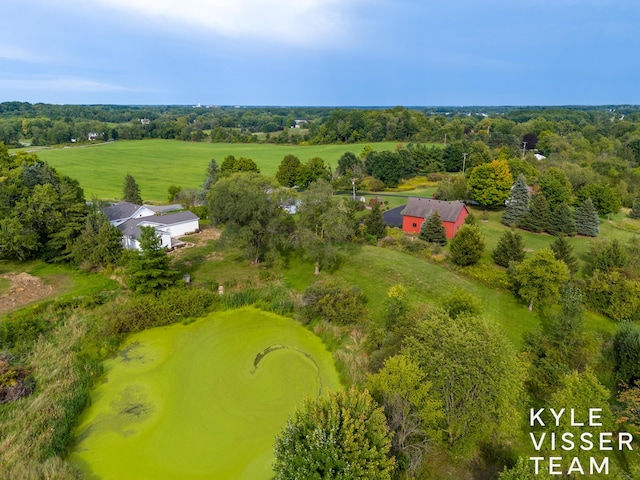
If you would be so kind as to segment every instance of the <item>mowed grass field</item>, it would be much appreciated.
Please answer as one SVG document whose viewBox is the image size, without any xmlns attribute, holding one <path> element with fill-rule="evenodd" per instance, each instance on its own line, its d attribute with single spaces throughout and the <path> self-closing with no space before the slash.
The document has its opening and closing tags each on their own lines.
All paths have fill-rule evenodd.
<svg viewBox="0 0 640 480">
<path fill-rule="evenodd" d="M 207 166 L 211 158 L 215 158 L 219 166 L 227 155 L 254 159 L 264 175 L 274 176 L 283 157 L 288 154 L 297 155 L 303 163 L 311 157 L 319 157 L 334 169 L 341 155 L 348 151 L 359 155 L 365 144 L 297 146 L 266 144 L 241 144 L 193 143 L 170 140 L 142 140 L 137 141 L 120 141 L 101 145 L 43 150 L 37 152 L 38 156 L 62 173 L 78 180 L 83 188 L 87 199 L 95 196 L 100 199 L 117 200 L 122 197 L 124 178 L 127 173 L 132 174 L 140 187 L 144 202 L 166 203 L 168 186 L 175 185 L 185 188 L 199 188 L 204 179 Z M 376 150 L 394 150 L 398 142 L 369 143 Z"/>
</svg>

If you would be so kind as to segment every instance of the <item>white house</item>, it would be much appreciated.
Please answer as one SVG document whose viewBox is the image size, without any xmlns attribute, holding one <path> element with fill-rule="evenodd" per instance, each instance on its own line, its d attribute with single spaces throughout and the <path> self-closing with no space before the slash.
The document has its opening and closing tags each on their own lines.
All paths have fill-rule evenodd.
<svg viewBox="0 0 640 480">
<path fill-rule="evenodd" d="M 140 249 L 139 240 L 141 232 L 140 226 L 152 226 L 161 240 L 161 244 L 168 249 L 172 249 L 181 243 L 176 237 L 199 231 L 199 217 L 187 210 L 162 215 L 161 211 L 174 210 L 180 205 L 173 205 L 165 207 L 141 206 L 126 202 L 119 203 L 103 209 L 111 223 L 122 231 L 122 242 L 125 248 L 131 248 Z"/>
</svg>

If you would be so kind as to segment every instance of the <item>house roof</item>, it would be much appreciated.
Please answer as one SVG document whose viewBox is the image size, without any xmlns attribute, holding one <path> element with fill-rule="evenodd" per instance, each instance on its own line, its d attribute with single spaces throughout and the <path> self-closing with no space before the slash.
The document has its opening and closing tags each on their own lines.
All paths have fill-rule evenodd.
<svg viewBox="0 0 640 480">
<path fill-rule="evenodd" d="M 164 205 L 160 206 L 152 205 L 145 205 L 143 206 L 156 213 L 163 214 L 167 212 L 172 212 L 182 210 L 185 208 L 180 204 L 172 204 L 170 205 Z"/>
<path fill-rule="evenodd" d="M 443 222 L 455 222 L 458 218 L 463 208 L 467 209 L 463 202 L 457 201 L 452 202 L 418 197 L 409 197 L 407 205 L 401 213 L 405 216 L 409 216 L 421 218 L 426 218 L 437 210 Z"/>
<path fill-rule="evenodd" d="M 110 221 L 131 217 L 141 206 L 132 203 L 126 202 L 119 202 L 115 204 L 105 208 L 103 210 L 105 214 Z"/>
<path fill-rule="evenodd" d="M 143 223 L 152 226 L 161 231 L 163 227 L 200 219 L 200 218 L 188 210 L 177 212 L 177 213 L 159 216 L 155 216 L 135 218 L 129 219 L 116 227 L 122 231 L 123 235 L 132 236 L 139 239 L 141 232 L 140 227 Z"/>
</svg>

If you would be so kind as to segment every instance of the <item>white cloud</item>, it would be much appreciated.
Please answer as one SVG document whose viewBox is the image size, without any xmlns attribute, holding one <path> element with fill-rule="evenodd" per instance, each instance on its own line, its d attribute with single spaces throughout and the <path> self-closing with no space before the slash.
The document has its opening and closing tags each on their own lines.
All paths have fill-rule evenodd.
<svg viewBox="0 0 640 480">
<path fill-rule="evenodd" d="M 130 21 L 142 21 L 140 28 L 149 28 L 149 22 L 161 27 L 192 33 L 192 29 L 238 39 L 252 39 L 294 45 L 314 45 L 331 44 L 346 36 L 351 25 L 350 12 L 355 3 L 363 3 L 363 0 L 57 0 L 57 5 L 81 8 L 85 11 L 97 8 L 107 12 L 112 11 L 127 15 L 122 19 Z"/>
<path fill-rule="evenodd" d="M 40 91 L 60 91 L 83 92 L 115 92 L 134 91 L 134 89 L 113 84 L 101 82 L 79 77 L 50 75 L 34 75 L 12 78 L 0 78 L 0 88 L 14 90 L 18 91 L 22 90 L 27 91 L 35 90 Z"/>
<path fill-rule="evenodd" d="M 7 60 L 14 60 L 26 62 L 38 62 L 42 60 L 41 58 L 34 54 L 28 51 L 21 48 L 17 48 L 12 46 L 0 45 L 0 59 Z"/>
</svg>

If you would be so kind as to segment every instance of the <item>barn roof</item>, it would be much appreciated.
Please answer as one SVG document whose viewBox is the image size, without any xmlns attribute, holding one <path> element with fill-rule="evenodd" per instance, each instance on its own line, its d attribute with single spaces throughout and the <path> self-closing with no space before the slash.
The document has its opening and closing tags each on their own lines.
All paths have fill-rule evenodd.
<svg viewBox="0 0 640 480">
<path fill-rule="evenodd" d="M 455 222 L 458 218 L 463 208 L 466 208 L 463 202 L 457 201 L 452 202 L 418 197 L 409 197 L 407 205 L 401 213 L 405 216 L 409 216 L 421 218 L 426 218 L 437 210 L 443 222 Z"/>
</svg>

